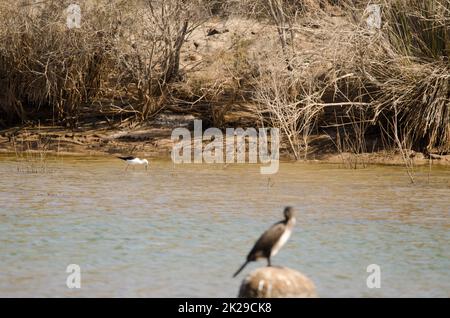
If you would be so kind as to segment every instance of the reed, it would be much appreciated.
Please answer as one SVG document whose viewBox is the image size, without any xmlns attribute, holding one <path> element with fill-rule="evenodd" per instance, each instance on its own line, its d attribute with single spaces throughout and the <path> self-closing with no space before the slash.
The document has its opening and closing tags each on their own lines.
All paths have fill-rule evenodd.
<svg viewBox="0 0 450 318">
<path fill-rule="evenodd" d="M 72 1 L 46 1 L 36 5 L 8 0 L 0 3 L 0 85 L 3 89 L 0 93 L 0 114 L 6 124 L 25 123 L 29 120 L 52 120 L 52 124 L 65 125 L 74 129 L 83 117 L 92 114 L 121 114 L 134 115 L 141 120 L 147 119 L 164 105 L 168 85 L 180 78 L 179 62 L 181 48 L 187 35 L 197 26 L 202 12 L 193 11 L 190 5 L 180 0 L 162 1 L 109 1 L 103 0 L 82 2 L 82 28 L 67 29 L 65 10 Z"/>
<path fill-rule="evenodd" d="M 411 148 L 424 152 L 448 152 L 450 148 L 450 66 L 448 57 L 449 49 L 449 24 L 450 1 L 446 0 L 397 0 L 383 2 L 383 29 L 370 33 L 365 24 L 365 14 L 360 11 L 360 17 L 342 32 L 338 29 L 331 31 L 334 26 L 325 19 L 316 22 L 320 26 L 308 33 L 323 41 L 313 40 L 317 53 L 307 58 L 295 52 L 302 49 L 294 46 L 294 52 L 287 57 L 294 70 L 286 70 L 286 65 L 279 65 L 275 72 L 269 58 L 264 64 L 265 69 L 258 73 L 265 77 L 256 88 L 257 102 L 263 94 L 267 118 L 277 117 L 280 127 L 288 126 L 295 127 L 294 132 L 284 132 L 293 152 L 298 157 L 295 144 L 306 123 L 311 123 L 313 130 L 322 130 L 328 133 L 330 128 L 339 130 L 337 135 L 344 139 L 334 144 L 346 145 L 355 155 L 368 151 L 366 143 L 367 134 L 375 131 L 393 147 L 408 144 Z M 286 55 L 285 47 L 282 42 L 279 51 Z M 392 122 L 395 115 L 397 129 L 393 130 Z M 278 72 L 286 74 L 285 78 L 279 78 Z M 353 6 L 354 14 L 359 12 Z M 293 86 L 296 93 L 292 96 Z"/>
<path fill-rule="evenodd" d="M 335 132 L 343 139 L 334 141 L 343 150 L 359 155 L 381 147 L 367 144 L 367 138 L 377 135 L 385 147 L 398 148 L 402 145 L 418 151 L 444 153 L 450 151 L 450 83 L 449 48 L 450 0 L 381 0 L 383 28 L 372 33 L 367 28 L 365 7 L 369 1 L 345 0 L 313 1 L 303 0 L 193 1 L 171 0 L 145 1 L 103 0 L 82 2 L 83 28 L 70 30 L 65 26 L 64 9 L 71 1 L 46 1 L 42 5 L 23 8 L 17 1 L 7 0 L 0 4 L 0 92 L 0 125 L 5 126 L 41 120 L 74 128 L 87 117 L 105 117 L 140 123 L 146 122 L 163 110 L 194 115 L 218 127 L 229 125 L 252 126 L 268 125 L 279 127 L 290 152 L 298 159 L 309 157 L 309 135 Z M 243 34 L 233 34 L 231 46 L 190 65 L 181 61 L 186 42 L 197 28 L 217 16 L 237 16 L 268 26 L 265 32 L 272 34 L 274 41 L 256 44 Z M 392 124 L 395 116 L 396 130 Z"/>
<path fill-rule="evenodd" d="M 49 172 L 48 165 L 49 141 L 44 138 L 41 138 L 38 133 L 38 137 L 33 140 L 28 139 L 24 141 L 24 138 L 18 139 L 13 136 L 12 141 L 13 146 L 17 164 L 16 169 L 18 173 L 33 174 L 45 173 Z M 27 136 L 26 130 L 22 137 Z"/>
<path fill-rule="evenodd" d="M 0 80 L 0 84 L 4 88 L 0 94 L 0 111 L 7 116 L 9 123 L 19 120 L 23 122 L 41 117 L 51 118 L 53 123 L 62 122 L 68 126 L 76 126 L 82 106 L 90 103 L 99 91 L 102 76 L 105 69 L 105 56 L 107 52 L 108 41 L 100 30 L 100 26 L 89 25 L 86 30 L 67 29 L 63 16 L 65 1 L 49 1 L 43 6 L 32 6 L 24 7 L 12 1 L 2 2 L 0 36 L 1 40 L 0 57 L 0 74 L 4 74 Z M 85 18 L 89 20 L 89 13 Z"/>
</svg>

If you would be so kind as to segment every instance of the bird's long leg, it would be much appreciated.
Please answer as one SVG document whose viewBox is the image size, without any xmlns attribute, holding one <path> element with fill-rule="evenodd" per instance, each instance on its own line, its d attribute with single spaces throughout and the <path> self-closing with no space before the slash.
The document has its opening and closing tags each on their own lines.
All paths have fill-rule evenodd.
<svg viewBox="0 0 450 318">
<path fill-rule="evenodd" d="M 127 164 L 126 167 L 125 171 L 127 171 L 127 170 L 129 166 L 129 164 Z"/>
<path fill-rule="evenodd" d="M 267 258 L 268 262 L 268 267 L 271 267 L 271 262 L 270 257 Z"/>
</svg>

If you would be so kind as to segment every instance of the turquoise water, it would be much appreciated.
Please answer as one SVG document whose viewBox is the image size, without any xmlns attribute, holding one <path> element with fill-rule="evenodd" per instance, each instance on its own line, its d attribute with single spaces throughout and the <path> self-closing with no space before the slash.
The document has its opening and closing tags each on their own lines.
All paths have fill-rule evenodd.
<svg viewBox="0 0 450 318">
<path fill-rule="evenodd" d="M 280 219 L 284 205 L 293 205 L 297 212 L 297 224 L 291 239 L 272 261 L 274 265 L 287 266 L 300 271 L 313 280 L 321 297 L 411 297 L 450 297 L 450 221 L 450 169 L 433 167 L 430 174 L 425 168 L 416 172 L 417 183 L 412 185 L 402 167 L 376 166 L 358 170 L 345 169 L 337 165 L 282 163 L 278 174 L 269 177 L 260 174 L 257 165 L 174 165 L 168 161 L 152 161 L 148 172 L 141 167 L 125 172 L 121 160 L 106 158 L 56 158 L 48 160 L 45 170 L 31 171 L 13 157 L 2 156 L 0 163 L 0 296 L 157 297 L 236 297 L 241 279 L 253 269 L 266 265 L 264 261 L 250 264 L 235 280 L 231 278 L 260 234 L 269 226 Z M 81 268 L 82 289 L 69 289 L 66 285 L 66 266 L 77 263 Z M 369 289 L 366 285 L 368 264 L 378 264 L 381 269 L 381 289 Z"/>
</svg>

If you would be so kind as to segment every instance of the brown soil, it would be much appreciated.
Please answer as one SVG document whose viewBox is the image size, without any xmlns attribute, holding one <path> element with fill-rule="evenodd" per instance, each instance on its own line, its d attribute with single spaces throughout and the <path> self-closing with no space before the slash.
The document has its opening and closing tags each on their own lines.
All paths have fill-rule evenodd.
<svg viewBox="0 0 450 318">
<path fill-rule="evenodd" d="M 106 122 L 86 124 L 74 130 L 69 130 L 65 127 L 45 126 L 28 126 L 11 128 L 0 131 L 0 153 L 31 152 L 42 152 L 61 155 L 77 155 L 102 156 L 131 155 L 150 158 L 165 158 L 170 159 L 170 155 L 173 144 L 171 137 L 172 130 L 177 127 L 189 127 L 195 118 L 193 116 L 171 115 L 162 113 L 154 120 L 145 125 L 134 126 L 132 122 L 126 126 L 116 126 Z M 310 144 L 306 161 L 315 162 L 337 163 L 344 164 L 350 167 L 359 167 L 372 164 L 404 165 L 401 153 L 397 151 L 382 151 L 358 154 L 346 152 L 338 152 L 330 138 L 324 135 L 310 137 Z M 407 154 L 413 161 L 415 165 L 435 164 L 444 165 L 450 165 L 450 155 L 427 155 L 409 150 Z M 280 156 L 282 160 L 295 160 L 288 152 L 287 145 L 281 143 Z"/>
</svg>

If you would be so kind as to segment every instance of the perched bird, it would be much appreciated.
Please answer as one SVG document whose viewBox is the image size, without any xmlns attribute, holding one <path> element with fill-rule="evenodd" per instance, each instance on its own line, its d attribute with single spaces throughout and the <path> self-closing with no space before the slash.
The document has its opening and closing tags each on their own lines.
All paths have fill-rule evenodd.
<svg viewBox="0 0 450 318">
<path fill-rule="evenodd" d="M 149 163 L 147 159 L 140 159 L 136 157 L 130 156 L 125 157 L 121 157 L 119 156 L 118 158 L 123 160 L 126 161 L 127 165 L 125 171 L 128 169 L 129 165 L 144 165 L 146 170 L 148 169 L 148 167 Z"/>
<path fill-rule="evenodd" d="M 264 258 L 268 260 L 268 266 L 271 266 L 270 258 L 278 253 L 281 248 L 288 240 L 291 234 L 296 221 L 294 215 L 294 211 L 292 207 L 286 207 L 284 210 L 284 220 L 276 223 L 266 230 L 256 242 L 252 249 L 249 253 L 246 261 L 232 277 L 236 277 L 244 268 L 249 262 Z"/>
</svg>

